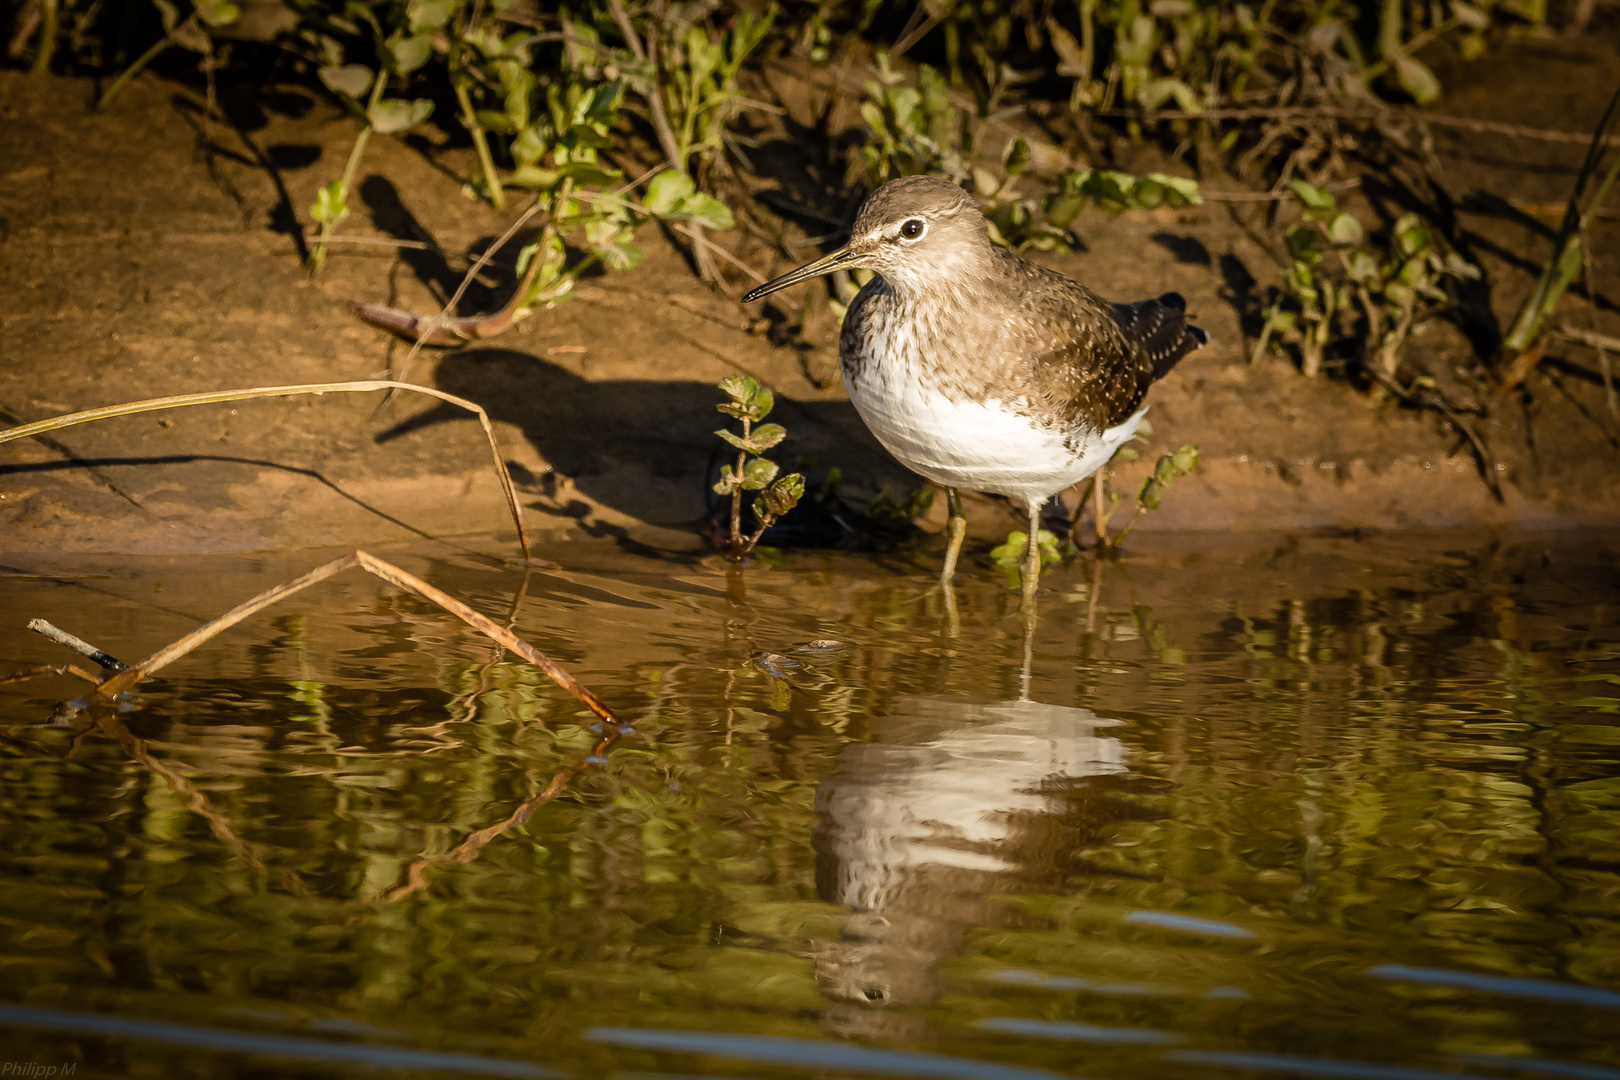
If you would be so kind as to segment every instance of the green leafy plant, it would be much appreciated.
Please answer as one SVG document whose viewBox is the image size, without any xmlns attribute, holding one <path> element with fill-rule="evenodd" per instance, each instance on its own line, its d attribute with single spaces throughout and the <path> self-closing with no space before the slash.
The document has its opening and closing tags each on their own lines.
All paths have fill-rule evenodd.
<svg viewBox="0 0 1620 1080">
<path fill-rule="evenodd" d="M 1159 509 L 1163 495 L 1176 479 L 1191 474 L 1197 466 L 1198 451 L 1195 446 L 1188 444 L 1161 456 L 1156 463 L 1154 471 L 1145 478 L 1137 494 L 1137 507 L 1125 526 L 1110 544 L 1116 548 L 1121 547 L 1131 530 L 1147 512 Z"/>
<path fill-rule="evenodd" d="M 1274 336 L 1298 348 L 1302 374 L 1314 377 L 1320 373 L 1330 341 L 1351 336 L 1342 324 L 1359 308 L 1364 320 L 1359 330 L 1363 361 L 1371 373 L 1393 380 L 1406 344 L 1422 327 L 1423 321 L 1450 301 L 1442 286 L 1444 279 L 1477 279 L 1480 271 L 1453 252 L 1441 252 L 1417 214 L 1405 214 L 1391 226 L 1389 248 L 1382 254 L 1371 247 L 1359 218 L 1339 205 L 1333 192 L 1295 179 L 1289 186 L 1304 207 L 1304 222 L 1287 232 L 1286 246 L 1289 257 L 1283 293 L 1265 312 L 1265 323 L 1252 360 L 1264 356 Z"/>
<path fill-rule="evenodd" d="M 1441 285 L 1444 278 L 1477 279 L 1481 272 L 1454 252 L 1438 252 L 1429 231 L 1415 213 L 1407 213 L 1391 226 L 1391 246 L 1383 260 L 1366 250 L 1356 250 L 1349 255 L 1348 272 L 1366 320 L 1366 339 L 1363 360 L 1375 373 L 1394 380 L 1408 339 L 1423 328 L 1423 318 L 1451 300 Z"/>
<path fill-rule="evenodd" d="M 745 99 L 736 82 L 744 62 L 763 42 L 778 14 L 774 3 L 760 16 L 741 6 L 725 28 L 713 33 L 700 25 L 688 24 L 676 8 L 655 29 L 663 40 L 657 55 L 658 80 L 675 140 L 676 159 L 672 164 L 690 173 L 694 171 L 694 159 L 710 156 L 721 150 L 727 126 L 741 110 Z M 700 5 L 691 5 L 683 10 L 695 14 L 703 10 Z"/>
<path fill-rule="evenodd" d="M 321 188 L 308 212 L 320 228 L 309 255 L 309 268 L 316 271 L 324 264 L 328 239 L 337 225 L 347 216 L 356 173 L 372 132 L 400 135 L 430 118 L 435 106 L 430 98 L 386 97 L 389 79 L 402 79 L 425 65 L 432 53 L 432 29 L 419 21 L 427 10 L 430 21 L 437 20 L 442 8 L 417 0 L 410 4 L 372 8 L 356 4 L 344 9 L 344 16 L 327 19 L 324 24 L 334 32 L 309 31 L 309 37 L 318 48 L 324 62 L 317 73 L 321 82 L 361 124 L 341 175 Z M 340 30 L 348 31 L 345 38 L 367 37 L 375 59 L 373 63 L 345 62 L 356 46 L 337 35 Z"/>
<path fill-rule="evenodd" d="M 926 173 L 937 174 L 961 183 L 968 175 L 967 155 L 972 151 L 971 131 L 959 109 L 951 102 L 949 88 L 940 73 L 927 64 L 919 65 L 914 82 L 892 68 L 888 53 L 880 52 L 875 57 L 876 77 L 867 82 L 861 112 L 871 136 L 856 152 L 870 185 L 875 187 L 895 178 Z"/>
<path fill-rule="evenodd" d="M 774 393 L 747 375 L 725 377 L 718 385 L 728 399 L 716 409 L 742 422 L 741 436 L 723 428 L 715 434 L 739 450 L 735 465 L 724 468 L 714 490 L 718 495 L 731 497 L 728 535 L 724 550 L 730 557 L 739 558 L 752 551 L 767 528 L 793 508 L 804 494 L 804 477 L 798 473 L 779 475 L 779 465 L 761 456 L 784 439 L 787 431 L 779 424 L 761 422 L 774 406 Z M 743 491 L 758 491 L 749 506 L 758 526 L 750 536 L 743 536 L 741 525 Z"/>
<path fill-rule="evenodd" d="M 1311 378 L 1320 373 L 1337 314 L 1349 308 L 1353 288 L 1346 279 L 1349 263 L 1345 254 L 1361 243 L 1365 234 L 1357 217 L 1339 208 L 1333 193 L 1297 180 L 1290 185 L 1305 209 L 1304 223 L 1290 230 L 1284 239 L 1289 259 L 1283 290 L 1291 305 L 1281 300 L 1272 304 L 1265 313 L 1266 319 L 1253 359 L 1263 356 L 1274 334 L 1299 347 L 1301 372 Z M 1325 261 L 1329 253 L 1341 256 L 1338 266 Z"/>
<path fill-rule="evenodd" d="M 1620 90 L 1616 91 L 1597 125 L 1547 259 L 1530 296 L 1522 304 L 1503 342 L 1503 351 L 1510 360 L 1502 381 L 1510 387 L 1522 382 L 1540 358 L 1540 340 L 1548 319 L 1585 262 L 1587 229 L 1600 210 L 1608 192 L 1620 172 L 1620 154 L 1616 156 L 1590 196 L 1589 189 L 1600 168 L 1608 136 L 1620 121 Z"/>
</svg>

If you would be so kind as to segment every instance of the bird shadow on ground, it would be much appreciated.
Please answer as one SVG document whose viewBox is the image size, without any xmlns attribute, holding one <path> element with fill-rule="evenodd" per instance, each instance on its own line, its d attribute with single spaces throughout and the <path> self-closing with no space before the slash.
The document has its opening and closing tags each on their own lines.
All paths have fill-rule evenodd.
<svg viewBox="0 0 1620 1080">
<path fill-rule="evenodd" d="M 517 426 L 552 472 L 539 475 L 521 470 L 522 487 L 543 500 L 530 505 L 545 513 L 584 520 L 590 509 L 579 494 L 616 512 L 660 525 L 689 525 L 704 517 L 709 475 L 731 451 L 713 434 L 728 422 L 715 408 L 724 397 L 712 384 L 686 380 L 591 380 L 530 354 L 506 348 L 471 348 L 447 354 L 438 362 L 434 386 L 482 405 L 493 419 Z M 771 420 L 785 425 L 789 436 L 770 456 L 786 470 L 799 469 L 813 473 L 837 466 L 851 491 L 875 494 L 882 488 L 897 496 L 914 489 L 921 480 L 900 466 L 875 442 L 848 401 L 801 402 L 779 396 Z M 398 423 L 375 437 L 380 444 L 450 421 L 467 422 L 466 411 L 439 404 Z"/>
</svg>

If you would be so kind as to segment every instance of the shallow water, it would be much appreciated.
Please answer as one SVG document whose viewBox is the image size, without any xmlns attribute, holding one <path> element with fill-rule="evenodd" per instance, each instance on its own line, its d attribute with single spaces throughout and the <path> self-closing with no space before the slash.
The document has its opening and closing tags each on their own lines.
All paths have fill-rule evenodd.
<svg viewBox="0 0 1620 1080">
<path fill-rule="evenodd" d="M 1144 537 L 1118 565 L 1080 560 L 1049 575 L 1032 634 L 1001 579 L 980 562 L 965 569 L 952 619 L 921 558 L 799 555 L 734 576 L 702 557 L 592 542 L 546 550 L 564 569 L 534 573 L 514 627 L 612 705 L 635 730 L 602 748 L 590 714 L 537 672 L 418 599 L 352 570 L 237 627 L 148 681 L 117 711 L 62 708 L 83 686 L 61 678 L 0 686 L 0 1060 L 97 1076 L 456 1075 L 606 1077 L 1159 1077 L 1271 1075 L 1399 1080 L 1434 1076 L 1620 1078 L 1620 541 L 1606 538 L 1438 536 L 1361 539 Z M 72 658 L 20 625 L 41 615 L 132 661 L 319 557 L 67 562 L 0 576 L 0 672 Z M 439 547 L 381 553 L 503 622 L 519 579 L 471 552 Z"/>
</svg>

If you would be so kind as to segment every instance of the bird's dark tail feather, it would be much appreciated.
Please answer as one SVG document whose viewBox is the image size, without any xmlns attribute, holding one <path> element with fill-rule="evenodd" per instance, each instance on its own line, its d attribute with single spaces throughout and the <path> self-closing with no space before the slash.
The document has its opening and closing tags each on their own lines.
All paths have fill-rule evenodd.
<svg viewBox="0 0 1620 1080">
<path fill-rule="evenodd" d="M 1151 363 L 1155 381 L 1164 377 L 1187 354 L 1204 346 L 1210 339 L 1208 333 L 1200 327 L 1187 324 L 1185 317 L 1186 301 L 1179 293 L 1168 292 L 1153 300 L 1113 305 L 1115 317 L 1128 337 L 1140 344 Z"/>
</svg>

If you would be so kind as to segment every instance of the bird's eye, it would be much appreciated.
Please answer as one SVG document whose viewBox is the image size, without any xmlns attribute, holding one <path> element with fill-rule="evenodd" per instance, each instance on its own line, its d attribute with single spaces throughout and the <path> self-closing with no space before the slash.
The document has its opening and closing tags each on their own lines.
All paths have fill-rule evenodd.
<svg viewBox="0 0 1620 1080">
<path fill-rule="evenodd" d="M 905 220 L 899 231 L 902 237 L 909 240 L 916 240 L 922 236 L 926 228 L 924 220 L 917 218 Z"/>
</svg>

